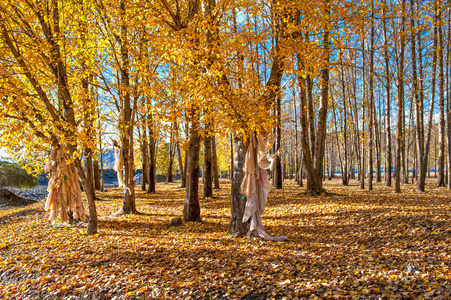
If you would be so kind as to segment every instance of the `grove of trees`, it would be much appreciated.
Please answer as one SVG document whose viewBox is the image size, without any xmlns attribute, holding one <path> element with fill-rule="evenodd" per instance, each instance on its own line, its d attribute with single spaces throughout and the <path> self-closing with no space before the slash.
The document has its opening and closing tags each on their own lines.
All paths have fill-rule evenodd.
<svg viewBox="0 0 451 300">
<path fill-rule="evenodd" d="M 0 145 L 30 170 L 39 172 L 53 149 L 64 151 L 76 168 L 88 202 L 89 212 L 88 235 L 98 232 L 94 189 L 100 189 L 98 154 L 114 142 L 120 149 L 123 164 L 124 198 L 120 213 L 137 213 L 133 172 L 137 165 L 143 169 L 142 189 L 154 194 L 156 170 L 163 170 L 170 182 L 177 168 L 185 191 L 184 221 L 201 221 L 199 198 L 199 178 L 202 165 L 203 197 L 211 197 L 219 186 L 218 175 L 227 170 L 232 183 L 230 234 L 237 237 L 246 233 L 246 225 L 241 222 L 246 200 L 240 192 L 245 152 L 250 135 L 272 130 L 278 137 L 273 151 L 281 150 L 272 172 L 274 186 L 282 189 L 285 176 L 294 179 L 311 194 L 323 193 L 323 180 L 339 171 L 344 186 L 357 176 L 362 189 L 372 190 L 374 181 L 383 181 L 397 192 L 401 192 L 401 182 L 416 184 L 418 192 L 425 192 L 425 179 L 432 168 L 438 185 L 451 187 L 451 137 L 450 60 L 451 20 L 449 3 L 444 1 L 344 1 L 330 0 L 312 1 L 133 0 L 5 0 L 0 10 Z"/>
</svg>

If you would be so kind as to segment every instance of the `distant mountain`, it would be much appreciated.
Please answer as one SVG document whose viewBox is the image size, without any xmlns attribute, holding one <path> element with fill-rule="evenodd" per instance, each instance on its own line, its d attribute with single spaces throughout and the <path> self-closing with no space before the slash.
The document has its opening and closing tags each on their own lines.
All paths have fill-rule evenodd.
<svg viewBox="0 0 451 300">
<path fill-rule="evenodd" d="M 103 156 L 102 154 L 103 162 L 103 168 L 106 169 L 113 169 L 115 160 L 114 155 L 114 150 L 111 148 L 106 148 L 108 149 L 103 149 Z M 100 165 L 100 152 L 98 156 L 99 162 Z"/>
</svg>

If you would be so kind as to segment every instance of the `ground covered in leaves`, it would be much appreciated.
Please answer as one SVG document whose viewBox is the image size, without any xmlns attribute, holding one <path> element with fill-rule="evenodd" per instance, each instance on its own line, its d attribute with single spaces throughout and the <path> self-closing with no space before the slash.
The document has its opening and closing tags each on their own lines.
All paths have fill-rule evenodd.
<svg viewBox="0 0 451 300">
<path fill-rule="evenodd" d="M 229 195 L 230 184 L 223 180 L 221 190 L 215 190 L 215 198 L 200 200 L 202 223 L 185 223 L 179 227 L 167 227 L 171 219 L 182 214 L 184 191 L 175 184 L 157 184 L 157 194 L 149 195 L 137 189 L 137 208 L 143 214 L 108 218 L 121 204 L 122 190 L 115 188 L 98 194 L 99 234 L 92 236 L 85 236 L 86 227 L 80 226 L 55 227 L 48 223 L 43 202 L 18 209 L 0 211 L 0 297 L 7 299 L 300 299 L 308 298 L 339 299 L 451 299 L 451 193 L 445 188 L 435 188 L 431 180 L 425 194 L 417 194 L 413 185 L 402 186 L 403 194 L 398 194 L 378 183 L 373 192 L 360 190 L 357 183 L 351 180 L 351 186 L 343 188 L 339 180 L 325 181 L 325 188 L 332 194 L 316 197 L 301 194 L 304 190 L 286 179 L 284 190 L 271 190 L 263 221 L 266 231 L 272 235 L 288 235 L 286 242 L 272 242 L 254 238 L 232 238 L 228 236 L 230 212 Z"/>
</svg>

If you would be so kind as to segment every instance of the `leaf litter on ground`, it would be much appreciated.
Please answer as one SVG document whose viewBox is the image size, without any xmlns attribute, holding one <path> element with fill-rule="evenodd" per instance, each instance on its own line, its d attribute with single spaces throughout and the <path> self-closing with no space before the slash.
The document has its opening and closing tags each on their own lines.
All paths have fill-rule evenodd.
<svg viewBox="0 0 451 300">
<path fill-rule="evenodd" d="M 98 195 L 99 234 L 87 237 L 85 226 L 65 226 L 56 228 L 47 221 L 48 214 L 43 211 L 44 202 L 0 213 L 0 297 L 6 299 L 246 299 L 443 299 L 451 299 L 451 261 L 450 192 L 445 188 L 437 188 L 431 180 L 425 194 L 416 193 L 413 186 L 405 184 L 401 195 L 377 182 L 372 192 L 361 190 L 354 180 L 349 187 L 341 187 L 339 179 L 324 182 L 328 196 L 308 196 L 294 181 L 284 180 L 284 190 L 271 190 L 263 219 L 265 230 L 272 235 L 288 235 L 287 242 L 274 242 L 253 238 L 231 238 L 228 234 L 230 215 L 230 184 L 223 179 L 221 190 L 215 190 L 215 198 L 200 199 L 202 222 L 183 222 L 182 226 L 167 226 L 173 219 L 182 215 L 185 191 L 179 188 L 179 183 L 157 184 L 157 194 L 148 194 L 136 188 L 136 205 L 141 214 L 109 218 L 121 205 L 122 190 L 114 187 Z"/>
</svg>

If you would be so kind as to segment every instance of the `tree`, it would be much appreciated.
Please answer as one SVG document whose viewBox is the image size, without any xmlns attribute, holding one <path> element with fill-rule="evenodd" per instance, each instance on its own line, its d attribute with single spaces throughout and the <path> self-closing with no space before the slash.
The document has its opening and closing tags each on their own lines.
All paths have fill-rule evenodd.
<svg viewBox="0 0 451 300">
<path fill-rule="evenodd" d="M 70 21 L 62 18 L 61 10 L 68 7 L 60 7 L 59 1 L 51 1 L 46 4 L 42 3 L 19 2 L 8 2 L 0 12 L 1 47 L 8 59 L 2 61 L 2 71 L 10 71 L 4 73 L 4 86 L 0 98 L 2 102 L 2 123 L 11 126 L 21 125 L 29 130 L 40 142 L 55 148 L 64 147 L 68 153 L 77 170 L 88 200 L 89 213 L 88 234 L 93 234 L 97 232 L 97 217 L 93 194 L 93 181 L 87 179 L 83 169 L 78 148 L 79 144 L 86 140 L 86 136 L 79 131 L 79 125 L 82 118 L 82 112 L 77 110 L 80 104 L 81 99 L 69 81 L 69 74 L 78 75 L 80 60 L 66 60 L 66 55 L 72 49 L 80 47 L 76 36 L 62 47 L 63 41 L 67 41 L 65 32 L 66 26 L 80 27 L 80 20 L 75 18 Z M 2 140 L 7 142 L 11 146 L 17 144 L 11 137 Z M 42 76 L 40 72 L 44 72 L 47 76 Z M 68 73 L 69 68 L 75 72 Z M 17 24 L 18 19 L 22 25 Z M 8 133 L 2 132 L 3 136 Z"/>
</svg>

